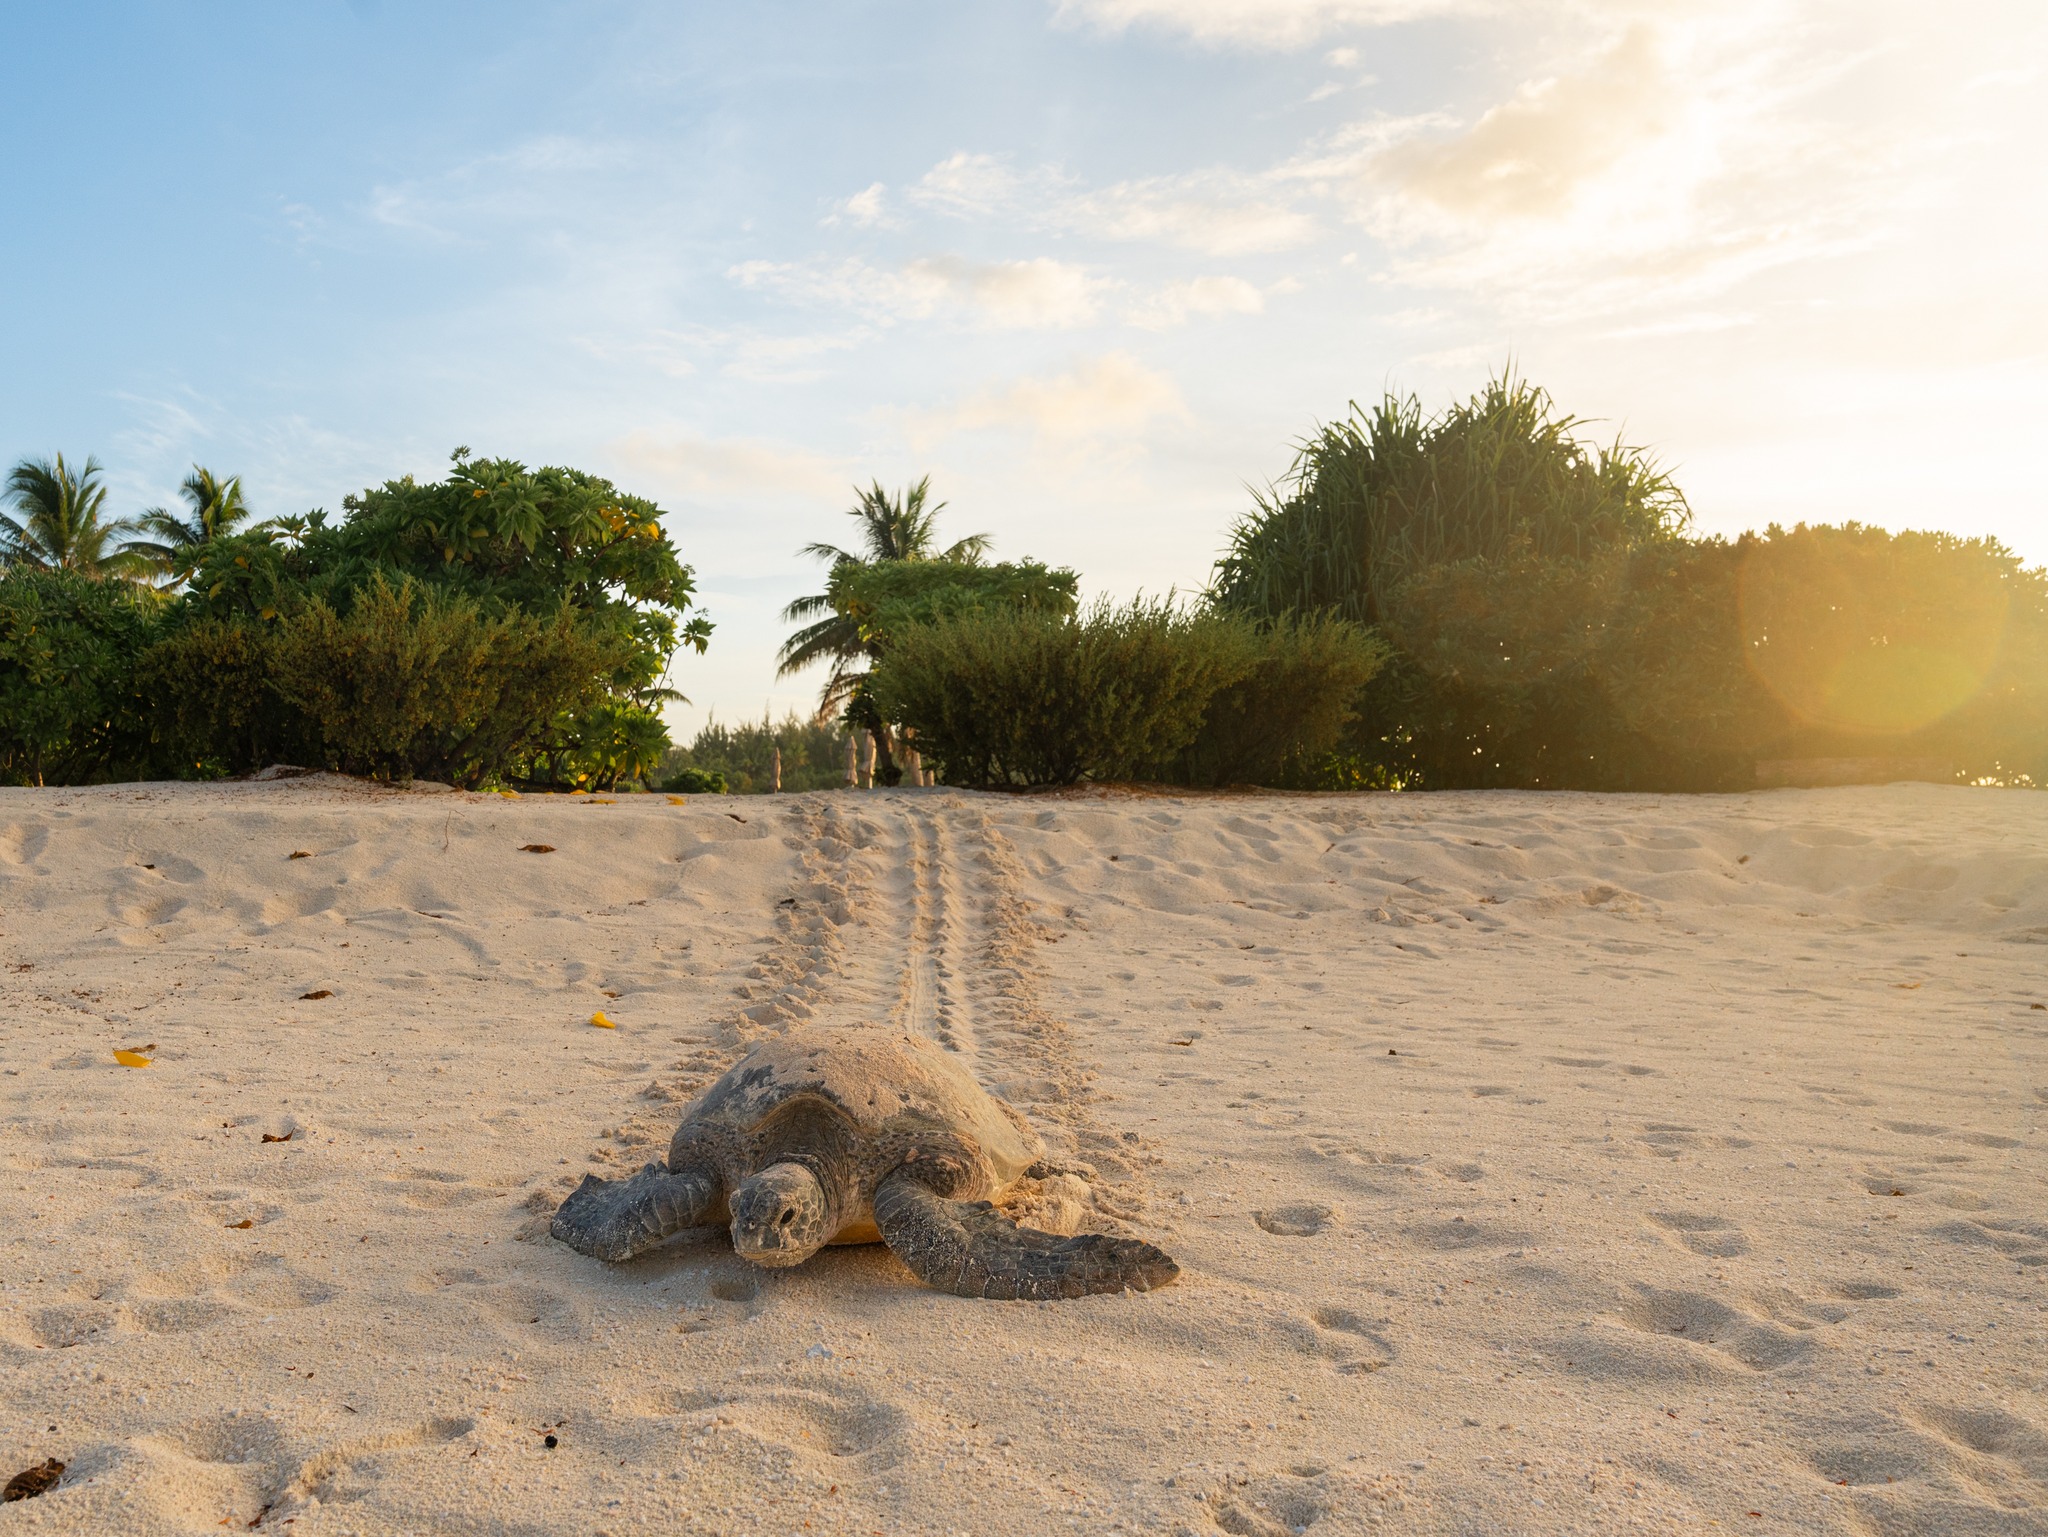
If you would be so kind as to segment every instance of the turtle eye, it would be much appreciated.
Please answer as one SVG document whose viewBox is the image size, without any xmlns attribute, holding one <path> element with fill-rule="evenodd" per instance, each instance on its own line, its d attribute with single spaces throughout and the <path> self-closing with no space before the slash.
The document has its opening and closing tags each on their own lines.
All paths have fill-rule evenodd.
<svg viewBox="0 0 2048 1537">
<path fill-rule="evenodd" d="M 779 1216 L 777 1225 L 786 1227 L 792 1223 L 796 1214 L 794 1208 L 785 1208 Z"/>
</svg>

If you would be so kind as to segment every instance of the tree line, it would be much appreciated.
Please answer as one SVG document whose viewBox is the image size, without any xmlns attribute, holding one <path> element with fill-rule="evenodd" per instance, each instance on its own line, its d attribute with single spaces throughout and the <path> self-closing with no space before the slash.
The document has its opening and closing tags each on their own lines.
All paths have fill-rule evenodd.
<svg viewBox="0 0 2048 1537">
<path fill-rule="evenodd" d="M 707 728 L 677 749 L 662 724 L 670 660 L 711 633 L 657 507 L 595 475 L 455 452 L 441 480 L 396 479 L 344 499 L 341 513 L 256 519 L 238 481 L 196 467 L 181 489 L 185 509 L 111 518 L 99 465 L 25 459 L 8 475 L 0 524 L 0 781 L 32 783 L 230 775 L 284 761 L 394 778 L 595 788 L 641 779 L 715 790 L 840 783 L 846 732 L 874 738 L 876 782 L 896 784 L 911 750 L 946 783 L 992 787 L 1116 780 L 1303 788 L 1745 790 L 1774 762 L 1909 760 L 1913 774 L 2010 785 L 2048 782 L 2048 575 L 1989 540 L 1839 523 L 1702 538 L 1677 482 L 1642 448 L 1594 441 L 1538 387 L 1506 374 L 1432 416 L 1415 397 L 1389 395 L 1307 435 L 1288 474 L 1237 522 L 1203 592 L 1187 600 L 1080 601 L 1078 573 L 1030 559 L 996 560 L 986 534 L 941 543 L 930 483 L 855 491 L 853 546 L 807 545 L 828 566 L 821 590 L 789 604 L 781 673 L 827 668 L 814 720 Z"/>
<path fill-rule="evenodd" d="M 707 645 L 711 624 L 696 608 L 694 579 L 661 526 L 659 508 L 589 473 L 475 456 L 462 448 L 440 481 L 404 477 L 344 498 L 339 519 L 322 511 L 256 520 L 237 480 L 196 467 L 181 487 L 186 509 L 112 518 L 100 465 L 24 459 L 8 475 L 0 521 L 0 781 L 37 783 L 234 775 L 279 762 L 387 777 L 602 787 L 649 773 L 671 746 L 661 714 L 674 653 Z"/>
<path fill-rule="evenodd" d="M 834 667 L 820 706 L 887 742 L 908 735 L 948 782 L 992 786 L 1121 779 L 1314 788 L 1748 789 L 1766 766 L 1881 759 L 1917 776 L 2019 785 L 2048 783 L 2048 571 L 2027 567 L 1994 540 L 1843 523 L 1701 538 L 1676 481 L 1639 447 L 1593 443 L 1541 388 L 1505 373 L 1470 398 L 1429 416 L 1415 397 L 1391 395 L 1307 436 L 1288 474 L 1237 525 L 1197 601 L 1076 604 L 1074 574 L 1031 563 L 989 565 L 985 538 L 937 550 L 925 482 L 892 501 L 876 486 L 851 510 L 867 537 L 860 553 L 813 545 L 831 564 L 826 591 L 793 604 L 786 617 L 812 619 L 783 648 L 786 672 L 825 657 Z"/>
</svg>

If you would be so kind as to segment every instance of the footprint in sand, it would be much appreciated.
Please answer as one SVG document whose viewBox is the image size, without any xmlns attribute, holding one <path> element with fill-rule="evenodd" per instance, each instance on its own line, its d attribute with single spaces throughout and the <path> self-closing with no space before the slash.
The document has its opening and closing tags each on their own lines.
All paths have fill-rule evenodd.
<svg viewBox="0 0 2048 1537">
<path fill-rule="evenodd" d="M 1277 1474 L 1234 1476 L 1223 1481 L 1206 1499 L 1215 1525 L 1233 1537 L 1291 1537 L 1308 1530 L 1332 1513 L 1334 1504 L 1327 1471 L 1320 1465 L 1307 1463 Z"/>
<path fill-rule="evenodd" d="M 149 1333 L 166 1334 L 194 1332 L 215 1326 L 236 1316 L 239 1310 L 218 1298 L 200 1296 L 196 1297 L 159 1299 L 133 1302 L 126 1310 L 128 1319 L 137 1327 Z"/>
<path fill-rule="evenodd" d="M 1749 1252 L 1750 1244 L 1740 1229 L 1727 1219 L 1703 1214 L 1676 1212 L 1652 1212 L 1647 1214 L 1649 1221 L 1661 1229 L 1669 1240 L 1699 1255 L 1716 1258 L 1736 1257 Z"/>
<path fill-rule="evenodd" d="M 1526 1233 L 1460 1217 L 1454 1217 L 1446 1221 L 1410 1225 L 1403 1230 L 1406 1237 L 1419 1247 L 1440 1252 L 1454 1252 L 1486 1248 L 1512 1248 L 1525 1244 L 1529 1238 Z"/>
<path fill-rule="evenodd" d="M 2036 1266 L 2048 1264 L 2048 1224 L 2008 1222 L 1980 1218 L 1943 1223 L 1926 1230 L 1926 1236 L 1940 1238 L 1966 1247 L 1989 1248 L 2012 1257 L 2022 1265 Z"/>
<path fill-rule="evenodd" d="M 684 1390 L 652 1405 L 662 1414 L 696 1416 L 696 1436 L 723 1440 L 736 1432 L 757 1449 L 762 1446 L 789 1453 L 829 1469 L 843 1467 L 850 1461 L 867 1468 L 886 1467 L 899 1459 L 907 1448 L 910 1418 L 899 1406 L 853 1387 L 834 1383 L 811 1387 L 783 1386 L 727 1393 Z"/>
<path fill-rule="evenodd" d="M 1831 1485 L 1855 1487 L 1894 1485 L 1940 1473 L 1950 1460 L 1938 1442 L 1900 1426 L 1887 1425 L 1870 1433 L 1820 1444 L 1806 1454 L 1810 1467 Z"/>
<path fill-rule="evenodd" d="M 1915 1415 L 1922 1425 L 1952 1445 L 2005 1467 L 1985 1469 L 1981 1464 L 1972 1469 L 1979 1482 L 2004 1486 L 2011 1483 L 2011 1471 L 2038 1482 L 2048 1483 L 2048 1435 L 2031 1423 L 1997 1407 L 1966 1408 L 1928 1405 Z M 1984 1477 L 1988 1473 L 2005 1476 Z"/>
<path fill-rule="evenodd" d="M 1705 1294 L 1640 1286 L 1638 1299 L 1622 1309 L 1621 1322 L 1644 1333 L 1676 1339 L 1726 1355 L 1755 1370 L 1771 1370 L 1806 1358 L 1814 1348 L 1811 1342 L 1752 1315 L 1730 1307 Z"/>
<path fill-rule="evenodd" d="M 1334 1207 L 1310 1203 L 1300 1203 L 1255 1212 L 1253 1217 L 1258 1227 L 1271 1234 L 1290 1237 L 1312 1237 L 1341 1221 L 1341 1213 Z"/>
<path fill-rule="evenodd" d="M 298 1274 L 278 1261 L 267 1261 L 253 1266 L 235 1279 L 227 1289 L 233 1299 L 268 1312 L 321 1306 L 341 1294 L 337 1288 L 325 1282 Z"/>
<path fill-rule="evenodd" d="M 1849 1301 L 1888 1300 L 1902 1295 L 1900 1288 L 1883 1283 L 1859 1279 L 1841 1279 L 1830 1283 L 1829 1293 L 1838 1298 Z"/>
<path fill-rule="evenodd" d="M 488 1198 L 489 1192 L 470 1186 L 466 1177 L 454 1172 L 426 1169 L 416 1169 L 385 1181 L 386 1185 L 396 1190 L 408 1204 L 429 1209 L 438 1209 L 468 1204 Z"/>
<path fill-rule="evenodd" d="M 422 1422 L 400 1430 L 355 1437 L 319 1451 L 304 1460 L 277 1497 L 278 1506 L 312 1499 L 327 1505 L 359 1500 L 372 1493 L 383 1473 L 382 1460 L 392 1455 L 443 1446 L 469 1435 L 477 1427 L 469 1417 L 443 1417 Z"/>
<path fill-rule="evenodd" d="M 82 1303 L 51 1306 L 39 1309 L 30 1315 L 28 1332 L 33 1343 L 45 1348 L 66 1349 L 96 1343 L 111 1338 L 119 1331 L 120 1320 L 115 1308 L 98 1304 Z"/>
<path fill-rule="evenodd" d="M 1324 1350 L 1332 1356 L 1337 1370 L 1347 1375 L 1361 1375 L 1379 1371 L 1395 1360 L 1395 1350 L 1376 1325 L 1353 1310 L 1339 1306 L 1323 1306 L 1315 1309 L 1310 1316 L 1317 1329 L 1325 1335 Z"/>
</svg>

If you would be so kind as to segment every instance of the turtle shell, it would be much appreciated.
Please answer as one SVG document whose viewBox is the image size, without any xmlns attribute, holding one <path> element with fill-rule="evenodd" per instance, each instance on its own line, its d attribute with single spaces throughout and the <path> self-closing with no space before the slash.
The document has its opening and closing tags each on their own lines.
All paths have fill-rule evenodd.
<svg viewBox="0 0 2048 1537">
<path fill-rule="evenodd" d="M 713 1084 L 687 1112 L 669 1151 L 672 1170 L 709 1163 L 718 1169 L 728 1190 L 771 1163 L 794 1158 L 842 1188 L 846 1224 L 839 1241 L 864 1241 L 872 1231 L 870 1203 L 874 1184 L 910 1156 L 946 1158 L 960 1165 L 963 1178 L 951 1193 L 957 1199 L 993 1198 L 1011 1184 L 1043 1153 L 1037 1137 L 1014 1109 L 984 1089 L 956 1056 L 924 1037 L 891 1028 L 798 1030 L 761 1042 Z"/>
</svg>

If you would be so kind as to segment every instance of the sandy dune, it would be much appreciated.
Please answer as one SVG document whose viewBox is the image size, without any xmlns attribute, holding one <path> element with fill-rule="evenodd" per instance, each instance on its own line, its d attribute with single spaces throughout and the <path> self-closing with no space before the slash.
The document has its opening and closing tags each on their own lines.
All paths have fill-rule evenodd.
<svg viewBox="0 0 2048 1537">
<path fill-rule="evenodd" d="M 0 1512 L 2 1532 L 579 1533 L 1604 1532 L 2048 1533 L 2048 796 L 1915 786 L 1709 798 L 1496 795 L 1002 798 L 929 791 L 741 799 L 512 800 L 312 781 L 0 794 L 0 1477 L 52 1456 L 69 1464 L 59 1489 Z M 907 1023 L 955 1047 L 1091 1178 L 1055 1178 L 1023 1203 L 1046 1226 L 1111 1225 L 1166 1246 L 1185 1271 L 1166 1291 L 1059 1305 L 971 1303 L 921 1290 L 881 1248 L 831 1250 L 794 1273 L 750 1270 L 710 1233 L 611 1271 L 546 1239 L 545 1212 L 581 1177 L 657 1157 L 684 1103 L 753 1037 L 807 1021 Z"/>
</svg>

